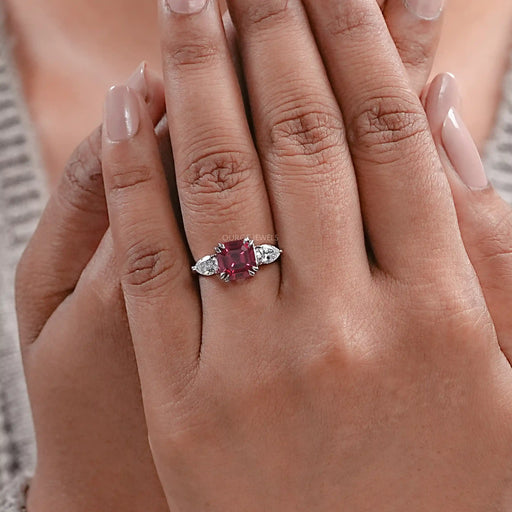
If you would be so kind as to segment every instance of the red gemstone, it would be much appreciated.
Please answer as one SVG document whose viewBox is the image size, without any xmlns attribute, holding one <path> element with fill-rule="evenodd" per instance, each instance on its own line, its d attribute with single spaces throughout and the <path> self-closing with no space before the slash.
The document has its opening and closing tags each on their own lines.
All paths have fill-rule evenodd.
<svg viewBox="0 0 512 512">
<path fill-rule="evenodd" d="M 226 243 L 225 246 L 217 256 L 220 274 L 225 273 L 229 276 L 230 280 L 242 280 L 251 277 L 251 273 L 253 267 L 257 267 L 256 256 L 253 245 L 248 241 L 241 240 Z"/>
</svg>

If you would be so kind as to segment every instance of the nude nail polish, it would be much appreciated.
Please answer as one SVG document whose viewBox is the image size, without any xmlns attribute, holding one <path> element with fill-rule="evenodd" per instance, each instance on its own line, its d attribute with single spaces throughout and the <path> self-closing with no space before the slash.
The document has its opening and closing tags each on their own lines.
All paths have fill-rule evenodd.
<svg viewBox="0 0 512 512">
<path fill-rule="evenodd" d="M 146 76 L 147 65 L 145 61 L 140 64 L 136 70 L 129 78 L 126 83 L 126 85 L 137 92 L 147 101 L 148 97 L 148 87 L 147 83 Z"/>
<path fill-rule="evenodd" d="M 481 189 L 487 186 L 488 182 L 482 161 L 477 148 L 470 133 L 456 109 L 451 107 L 442 126 L 442 142 L 446 152 L 455 170 L 461 179 L 469 188 L 476 189 Z"/>
<path fill-rule="evenodd" d="M 432 82 L 429 89 L 425 104 L 425 110 L 427 114 L 432 132 L 436 134 L 439 133 L 448 114 L 449 110 L 453 107 L 456 111 L 460 111 L 461 102 L 461 98 L 457 81 L 453 74 L 447 73 L 443 73 L 436 76 Z"/>
<path fill-rule="evenodd" d="M 105 119 L 104 123 L 107 137 L 114 142 L 119 142 L 127 140 L 136 135 L 139 129 L 140 122 L 139 105 L 135 92 L 126 86 L 114 86 L 108 92 L 105 107 Z"/>
<path fill-rule="evenodd" d="M 179 14 L 192 14 L 200 12 L 205 6 L 208 0 L 166 0 L 169 7 L 172 12 Z"/>
<path fill-rule="evenodd" d="M 417 17 L 423 20 L 431 21 L 435 20 L 440 17 L 444 7 L 444 0 L 403 0 L 406 8 L 413 14 Z"/>
</svg>

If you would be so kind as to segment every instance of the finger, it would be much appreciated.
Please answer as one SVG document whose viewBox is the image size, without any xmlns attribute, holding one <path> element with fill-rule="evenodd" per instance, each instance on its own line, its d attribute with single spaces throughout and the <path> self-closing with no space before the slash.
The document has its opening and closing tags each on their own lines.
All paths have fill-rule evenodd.
<svg viewBox="0 0 512 512">
<path fill-rule="evenodd" d="M 323 54 L 332 85 L 342 109 L 352 156 L 356 170 L 364 222 L 378 268 L 400 280 L 420 280 L 431 279 L 432 260 L 448 273 L 455 263 L 467 260 L 459 233 L 453 201 L 448 183 L 436 150 L 424 111 L 417 95 L 410 87 L 405 70 L 385 23 L 381 12 L 374 0 L 347 0 L 343 2 L 305 0 L 311 22 Z M 438 272 L 437 277 L 443 279 L 444 275 Z"/>
<path fill-rule="evenodd" d="M 34 341 L 46 321 L 57 306 L 74 288 L 83 269 L 96 249 L 108 225 L 108 221 L 101 172 L 101 127 L 97 129 L 77 147 L 66 166 L 58 187 L 47 205 L 37 228 L 22 257 L 17 270 L 17 300 L 21 341 L 25 344 Z M 146 98 L 154 123 L 163 115 L 164 105 L 163 86 L 161 80 L 142 64 L 129 81 Z"/>
<path fill-rule="evenodd" d="M 161 0 L 162 42 L 167 109 L 174 114 L 168 118 L 182 212 L 188 243 L 195 259 L 211 254 L 216 244 L 234 238 L 244 238 L 245 234 L 257 240 L 274 235 L 273 223 L 262 173 L 245 114 L 243 102 L 223 27 L 221 14 L 217 2 L 211 1 L 195 12 L 182 12 L 185 1 Z M 221 313 L 230 307 L 225 303 L 237 304 L 248 299 L 247 286 L 251 288 L 250 296 L 259 301 L 262 293 L 276 293 L 279 285 L 279 266 L 273 264 L 245 286 L 228 287 L 217 278 L 201 279 L 202 298 L 211 312 L 217 306 Z M 202 2 L 192 2 L 197 8 Z"/>
<path fill-rule="evenodd" d="M 240 36 L 240 43 L 256 134 L 256 138 L 270 196 L 275 223 L 284 249 L 292 255 L 283 260 L 283 279 L 293 281 L 293 291 L 301 283 L 310 288 L 314 282 L 338 287 L 340 281 L 350 286 L 349 281 L 369 275 L 356 182 L 349 151 L 345 140 L 342 116 L 328 79 L 302 4 L 299 0 L 278 1 L 274 0 L 230 0 L 228 3 Z M 294 255 L 307 254 L 299 263 Z M 336 254 L 336 258 L 326 258 L 326 253 Z M 332 275 L 340 275 L 340 280 L 334 280 Z"/>
<path fill-rule="evenodd" d="M 243 72 L 241 64 L 238 43 L 238 38 L 235 26 L 234 25 L 229 10 L 226 10 L 222 16 L 225 33 L 229 49 L 235 68 L 239 82 L 240 83 L 244 82 Z"/>
<path fill-rule="evenodd" d="M 73 490 L 73 509 L 119 510 L 119 491 L 109 487 L 95 494 L 93 504 L 89 497 L 90 489 L 97 484 L 99 475 L 107 475 L 112 470 L 116 470 L 116 486 L 121 486 L 125 498 L 144 503 L 144 510 L 168 511 L 150 452 L 136 363 L 121 290 L 116 270 L 110 230 L 107 230 L 96 251 L 81 275 L 74 293 L 60 304 L 47 322 L 37 343 L 26 348 L 23 352 L 27 383 L 33 402 L 32 411 L 38 434 L 38 448 L 43 452 L 72 449 L 74 456 L 59 457 L 57 465 L 54 458 L 43 457 L 38 466 L 38 472 L 59 485 Z M 76 475 L 77 459 L 93 467 L 94 471 L 82 473 L 79 482 Z M 77 437 L 86 436 L 95 442 L 77 442 Z M 76 492 L 86 497 L 82 506 Z M 73 424 L 73 428 L 61 428 Z"/>
<path fill-rule="evenodd" d="M 402 61 L 407 71 L 411 88 L 420 96 L 431 72 L 441 32 L 444 0 L 434 0 L 426 2 L 422 0 L 388 0 L 383 11 L 388 28 L 400 55 Z"/>
<path fill-rule="evenodd" d="M 488 182 L 480 156 L 473 140 L 463 121 L 459 111 L 460 99 L 455 78 L 451 75 L 443 74 L 435 78 L 429 90 L 426 101 L 427 113 L 452 190 L 462 236 L 467 253 L 476 271 L 495 325 L 501 347 L 510 362 L 512 362 L 512 316 L 509 311 L 512 300 L 512 207 L 502 199 Z"/>
<path fill-rule="evenodd" d="M 188 255 L 182 241 L 169 197 L 167 185 L 150 116 L 141 99 L 128 87 L 121 86 L 110 89 L 106 100 L 102 151 L 104 183 L 116 260 L 126 305 L 143 391 L 148 405 L 167 400 L 167 393 L 184 389 L 195 370 L 200 347 L 201 326 L 199 301 L 190 270 Z M 171 318 L 180 318 L 180 322 L 171 321 Z"/>
</svg>

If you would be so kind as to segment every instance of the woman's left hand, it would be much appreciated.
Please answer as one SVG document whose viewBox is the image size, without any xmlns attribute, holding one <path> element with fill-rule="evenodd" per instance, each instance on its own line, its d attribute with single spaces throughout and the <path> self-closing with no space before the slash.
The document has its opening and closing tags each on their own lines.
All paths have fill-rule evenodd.
<svg viewBox="0 0 512 512">
<path fill-rule="evenodd" d="M 149 453 L 139 394 L 139 386 L 125 314 L 116 276 L 112 271 L 112 251 L 108 233 L 98 247 L 108 225 L 101 178 L 100 131 L 96 130 L 75 152 L 18 269 L 18 308 L 25 367 L 33 409 L 38 445 L 38 467 L 30 489 L 29 506 L 38 510 L 84 510 L 120 507 L 124 510 L 156 509 L 165 506 Z M 399 47 L 415 90 L 421 91 L 432 61 L 441 21 L 423 22 L 404 9 L 399 1 L 393 0 L 384 9 L 387 23 Z M 160 87 L 151 75 L 149 84 L 138 81 L 141 95 L 147 95 L 154 120 L 161 114 Z M 234 28 L 226 14 L 225 25 L 231 51 L 235 53 Z M 130 491 L 117 492 L 121 485 Z"/>
<path fill-rule="evenodd" d="M 255 131 L 254 145 L 215 4 L 188 16 L 162 8 L 163 43 L 169 123 L 187 245 L 183 244 L 169 205 L 149 119 L 140 100 L 124 87 L 112 91 L 107 102 L 103 154 L 105 185 L 115 251 L 136 355 L 153 455 L 170 506 L 180 510 L 337 510 L 341 504 L 348 509 L 394 511 L 449 509 L 459 511 L 507 510 L 511 505 L 512 373 L 509 362 L 510 326 L 493 318 L 462 240 L 451 189 L 424 112 L 374 0 L 319 1 L 233 0 L 229 2 L 239 33 Z M 274 264 L 243 285 L 227 285 L 212 277 L 201 280 L 199 295 L 189 271 L 188 248 L 196 260 L 229 235 L 269 236 L 277 231 L 284 253 L 280 267 Z M 512 307 L 511 253 L 500 249 L 500 274 L 507 311 Z M 489 228 L 489 240 L 511 233 L 508 219 Z M 181 0 L 170 5 L 199 5 Z"/>
</svg>

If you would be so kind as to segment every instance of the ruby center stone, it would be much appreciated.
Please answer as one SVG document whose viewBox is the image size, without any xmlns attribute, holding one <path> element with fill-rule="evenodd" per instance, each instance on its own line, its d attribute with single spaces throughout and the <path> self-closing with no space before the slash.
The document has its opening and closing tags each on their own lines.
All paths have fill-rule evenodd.
<svg viewBox="0 0 512 512">
<path fill-rule="evenodd" d="M 257 266 L 255 251 L 253 245 L 246 241 L 241 240 L 226 243 L 225 246 L 217 256 L 220 274 L 224 272 L 229 276 L 230 280 L 243 280 L 250 277 L 250 271 Z"/>
</svg>

